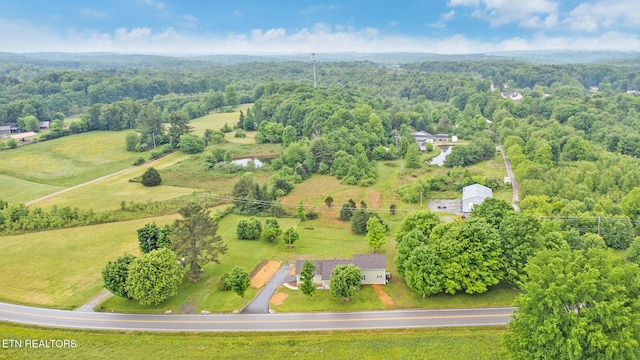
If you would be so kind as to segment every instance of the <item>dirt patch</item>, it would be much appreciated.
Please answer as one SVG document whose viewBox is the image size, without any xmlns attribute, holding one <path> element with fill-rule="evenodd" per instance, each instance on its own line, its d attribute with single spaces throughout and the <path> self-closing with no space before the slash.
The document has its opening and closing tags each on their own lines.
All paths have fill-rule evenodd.
<svg viewBox="0 0 640 360">
<path fill-rule="evenodd" d="M 394 303 L 390 296 L 384 292 L 382 285 L 376 284 L 374 284 L 373 287 L 376 293 L 378 294 L 379 298 L 383 304 L 388 305 L 394 305 Z"/>
<path fill-rule="evenodd" d="M 180 312 L 183 314 L 194 314 L 195 312 L 195 308 L 194 304 L 190 302 L 186 302 L 180 306 Z"/>
<path fill-rule="evenodd" d="M 280 267 L 281 263 L 278 261 L 268 260 L 264 260 L 250 273 L 251 281 L 250 286 L 257 289 L 262 288 L 274 275 Z"/>
<path fill-rule="evenodd" d="M 288 294 L 284 293 L 276 293 L 270 300 L 270 304 L 274 306 L 282 305 L 287 298 L 288 298 Z"/>
</svg>

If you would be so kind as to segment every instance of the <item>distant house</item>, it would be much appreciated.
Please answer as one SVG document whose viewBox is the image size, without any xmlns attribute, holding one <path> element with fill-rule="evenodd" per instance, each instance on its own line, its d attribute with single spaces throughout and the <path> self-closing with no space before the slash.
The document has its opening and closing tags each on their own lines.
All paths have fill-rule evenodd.
<svg viewBox="0 0 640 360">
<path fill-rule="evenodd" d="M 50 126 L 50 121 L 40 121 L 39 124 L 39 129 L 42 130 L 48 130 Z"/>
<path fill-rule="evenodd" d="M 449 141 L 449 137 L 448 134 L 436 134 L 435 137 L 435 141 L 439 143 L 445 143 Z"/>
<path fill-rule="evenodd" d="M 501 96 L 506 99 L 515 100 L 521 100 L 523 97 L 521 93 L 517 92 L 501 92 Z"/>
<path fill-rule="evenodd" d="M 362 274 L 362 284 L 387 284 L 386 267 L 386 255 L 382 254 L 355 254 L 352 260 L 341 259 L 323 260 L 310 260 L 315 264 L 316 268 L 314 275 L 314 281 L 317 285 L 329 288 L 330 277 L 336 266 L 343 265 L 347 265 L 352 264 L 360 269 Z M 296 273 L 295 274 L 297 282 L 300 283 L 300 274 L 305 260 L 297 260 L 295 264 Z"/>
<path fill-rule="evenodd" d="M 0 126 L 0 135 L 7 135 L 11 134 L 11 126 L 7 125 L 5 126 Z"/>
<path fill-rule="evenodd" d="M 492 197 L 492 189 L 488 187 L 478 184 L 475 184 L 464 187 L 462 190 L 462 209 L 463 213 L 470 213 L 474 206 L 480 204 L 487 198 Z"/>
<path fill-rule="evenodd" d="M 21 133 L 10 135 L 10 137 L 16 140 L 20 140 L 22 142 L 32 139 L 38 136 L 38 134 L 34 132 L 23 132 L 25 133 Z"/>
<path fill-rule="evenodd" d="M 420 132 L 415 132 L 412 134 L 418 144 L 421 151 L 426 151 L 426 145 L 427 143 L 431 143 L 433 144 L 436 140 L 436 136 L 433 135 L 427 132 L 418 131 Z"/>
</svg>

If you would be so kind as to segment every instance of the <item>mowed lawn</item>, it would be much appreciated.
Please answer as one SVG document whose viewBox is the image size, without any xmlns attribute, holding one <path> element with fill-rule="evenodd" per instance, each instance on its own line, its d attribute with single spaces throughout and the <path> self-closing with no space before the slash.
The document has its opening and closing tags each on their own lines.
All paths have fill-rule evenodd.
<svg viewBox="0 0 640 360">
<path fill-rule="evenodd" d="M 159 224 L 170 223 L 177 215 L 81 227 L 0 237 L 0 253 L 2 257 L 0 264 L 0 300 L 15 303 L 21 303 L 39 306 L 63 308 L 74 308 L 82 305 L 98 294 L 102 287 L 101 271 L 107 262 L 127 253 L 139 254 L 136 230 L 153 221 Z"/>
<path fill-rule="evenodd" d="M 185 280 L 178 291 L 178 295 L 156 306 L 141 306 L 136 302 L 114 297 L 101 304 L 105 311 L 159 313 L 169 310 L 175 313 L 199 312 L 205 310 L 212 312 L 230 312 L 241 309 L 257 294 L 258 290 L 250 288 L 245 295 L 245 301 L 231 291 L 219 291 L 220 277 L 235 266 L 240 266 L 250 272 L 261 264 L 265 260 L 276 260 L 282 263 L 298 259 L 319 258 L 343 258 L 349 254 L 370 252 L 364 237 L 351 234 L 348 223 L 340 224 L 318 220 L 302 222 L 295 218 L 278 218 L 281 229 L 295 227 L 300 235 L 300 240 L 296 242 L 292 251 L 282 241 L 274 244 L 259 240 L 237 240 L 236 227 L 239 220 L 248 218 L 244 216 L 231 214 L 222 219 L 219 225 L 218 233 L 229 247 L 228 253 L 220 257 L 220 264 L 211 263 L 205 266 L 203 278 L 196 283 Z M 265 218 L 260 218 L 263 223 Z"/>
<path fill-rule="evenodd" d="M 196 189 L 175 186 L 163 185 L 152 187 L 147 187 L 138 182 L 130 182 L 129 179 L 140 177 L 150 166 L 160 170 L 185 160 L 190 156 L 178 151 L 137 167 L 130 168 L 123 172 L 95 182 L 56 195 L 33 204 L 35 206 L 48 209 L 55 205 L 59 207 L 67 206 L 98 211 L 116 210 L 120 208 L 121 201 L 143 203 L 149 201 L 158 201 L 167 200 L 193 193 Z"/>
<path fill-rule="evenodd" d="M 62 189 L 64 187 L 43 184 L 29 181 L 5 175 L 0 175 L 0 199 L 16 203 L 23 203 L 42 196 L 53 193 Z"/>
<path fill-rule="evenodd" d="M 40 328 L 9 324 L 0 324 L 0 332 L 6 339 L 23 340 L 31 339 L 54 340 L 75 340 L 76 348 L 21 348 L 2 349 L 2 355 L 8 358 L 51 359 L 77 358 L 90 359 L 132 359 L 165 358 L 206 359 L 282 359 L 287 358 L 310 359 L 397 359 L 498 360 L 508 358 L 502 340 L 506 331 L 505 327 L 419 329 L 398 329 L 355 331 L 299 332 L 279 333 L 169 333 L 90 331 Z"/>
</svg>

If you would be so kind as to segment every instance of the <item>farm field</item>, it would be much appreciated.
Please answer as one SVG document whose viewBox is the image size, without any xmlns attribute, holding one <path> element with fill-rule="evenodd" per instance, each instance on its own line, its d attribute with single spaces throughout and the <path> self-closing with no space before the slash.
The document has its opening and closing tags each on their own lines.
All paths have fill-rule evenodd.
<svg viewBox="0 0 640 360">
<path fill-rule="evenodd" d="M 485 359 L 498 360 L 507 358 L 502 340 L 506 327 L 458 328 L 385 330 L 281 333 L 168 333 L 85 331 L 42 328 L 0 323 L 0 331 L 5 337 L 18 340 L 35 339 L 62 339 L 75 340 L 76 348 L 50 349 L 3 349 L 2 354 L 10 358 L 50 359 L 71 358 L 110 359 L 116 358 L 148 359 L 151 352 L 158 358 L 173 358 L 178 348 L 182 358 L 208 359 L 224 350 L 224 359 L 252 359 L 258 354 L 264 359 L 279 359 L 291 357 L 310 359 L 406 359 L 410 358 L 463 360 L 472 359 Z"/>
<path fill-rule="evenodd" d="M 2 152 L 2 157 L 4 161 L 0 162 L 0 174 L 34 182 L 50 185 L 68 187 L 100 177 L 128 167 L 139 157 L 149 155 L 145 153 L 134 153 L 125 151 L 125 138 L 127 131 L 92 131 L 33 144 Z M 0 197 L 4 195 L 0 191 Z"/>
<path fill-rule="evenodd" d="M 232 128 L 238 123 L 240 111 L 246 114 L 246 109 L 252 106 L 254 104 L 243 104 L 235 107 L 233 112 L 212 112 L 208 114 L 190 121 L 190 124 L 193 129 L 193 134 L 200 136 L 203 136 L 206 129 L 215 130 L 219 130 L 226 124 Z M 235 138 L 231 132 L 226 135 L 227 140 L 234 142 L 248 143 L 247 139 L 251 139 L 250 143 L 253 143 L 253 137 L 248 136 L 243 141 L 243 138 Z"/>
<path fill-rule="evenodd" d="M 118 210 L 122 202 L 141 202 L 166 200 L 192 193 L 196 189 L 164 185 L 152 187 L 147 187 L 137 182 L 129 182 L 129 179 L 140 177 L 148 167 L 153 167 L 160 170 L 173 165 L 188 158 L 188 155 L 178 151 L 167 155 L 161 158 L 136 167 L 132 167 L 118 174 L 78 188 L 73 189 L 49 198 L 43 199 L 33 205 L 47 209 L 54 206 L 63 207 L 63 206 L 76 207 L 83 209 L 91 209 L 98 211 Z"/>
<path fill-rule="evenodd" d="M 60 190 L 64 189 L 64 187 L 44 184 L 25 180 L 10 176 L 4 175 L 0 175 L 0 199 L 7 201 L 19 203 L 23 203 Z"/>
<path fill-rule="evenodd" d="M 102 287 L 101 270 L 107 262 L 127 253 L 139 254 L 136 230 L 148 222 L 155 221 L 160 224 L 171 222 L 177 215 L 121 222 L 8 236 L 3 236 L 0 242 L 0 251 L 3 255 L 3 260 L 0 264 L 0 286 L 3 290 L 0 296 L 1 301 L 39 306 L 69 309 L 82 305 L 101 291 Z"/>
</svg>

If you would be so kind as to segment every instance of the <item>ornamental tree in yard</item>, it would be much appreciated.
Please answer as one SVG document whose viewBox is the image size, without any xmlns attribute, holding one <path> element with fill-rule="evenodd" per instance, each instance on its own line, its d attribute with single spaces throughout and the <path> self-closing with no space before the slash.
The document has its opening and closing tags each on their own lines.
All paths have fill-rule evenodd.
<svg viewBox="0 0 640 360">
<path fill-rule="evenodd" d="M 288 245 L 290 250 L 293 248 L 293 244 L 297 241 L 299 240 L 299 234 L 294 227 L 289 227 L 282 235 L 282 240 Z"/>
<path fill-rule="evenodd" d="M 178 287 L 182 282 L 183 278 L 183 273 L 176 256 L 174 252 L 166 248 L 162 248 L 143 255 L 137 258 L 130 264 L 125 289 L 127 294 L 142 305 L 147 305 L 152 304 L 156 305 L 170 297 L 176 295 Z"/>
<path fill-rule="evenodd" d="M 300 276 L 301 282 L 298 286 L 302 293 L 308 296 L 312 299 L 317 289 L 317 287 L 313 280 L 314 274 L 316 267 L 314 263 L 308 260 L 303 263 L 302 271 L 301 269 Z"/>
<path fill-rule="evenodd" d="M 347 265 L 340 265 L 335 267 L 330 278 L 330 289 L 331 295 L 337 298 L 342 298 L 346 301 L 350 301 L 351 298 L 358 294 L 361 283 L 361 270 L 357 267 L 351 264 Z"/>
<path fill-rule="evenodd" d="M 366 224 L 367 232 L 365 238 L 368 244 L 372 249 L 375 254 L 376 250 L 381 248 L 385 243 L 385 235 L 384 237 L 385 230 L 384 226 L 381 221 L 378 217 L 370 217 Z"/>
<path fill-rule="evenodd" d="M 261 237 L 264 240 L 272 243 L 276 243 L 282 234 L 282 230 L 279 226 L 277 219 L 274 217 L 266 217 L 264 226 L 262 230 Z"/>
<path fill-rule="evenodd" d="M 247 271 L 241 267 L 235 266 L 228 274 L 225 280 L 234 292 L 244 299 L 244 295 L 250 284 L 250 277 Z"/>
<path fill-rule="evenodd" d="M 528 278 L 523 287 L 524 292 L 517 298 L 513 319 L 508 325 L 509 331 L 504 340 L 511 358 L 519 359 L 638 359 L 640 355 L 640 281 L 640 270 L 636 264 L 626 263 L 610 250 L 590 249 L 586 251 L 556 250 L 543 250 L 533 257 L 525 268 Z"/>
</svg>

